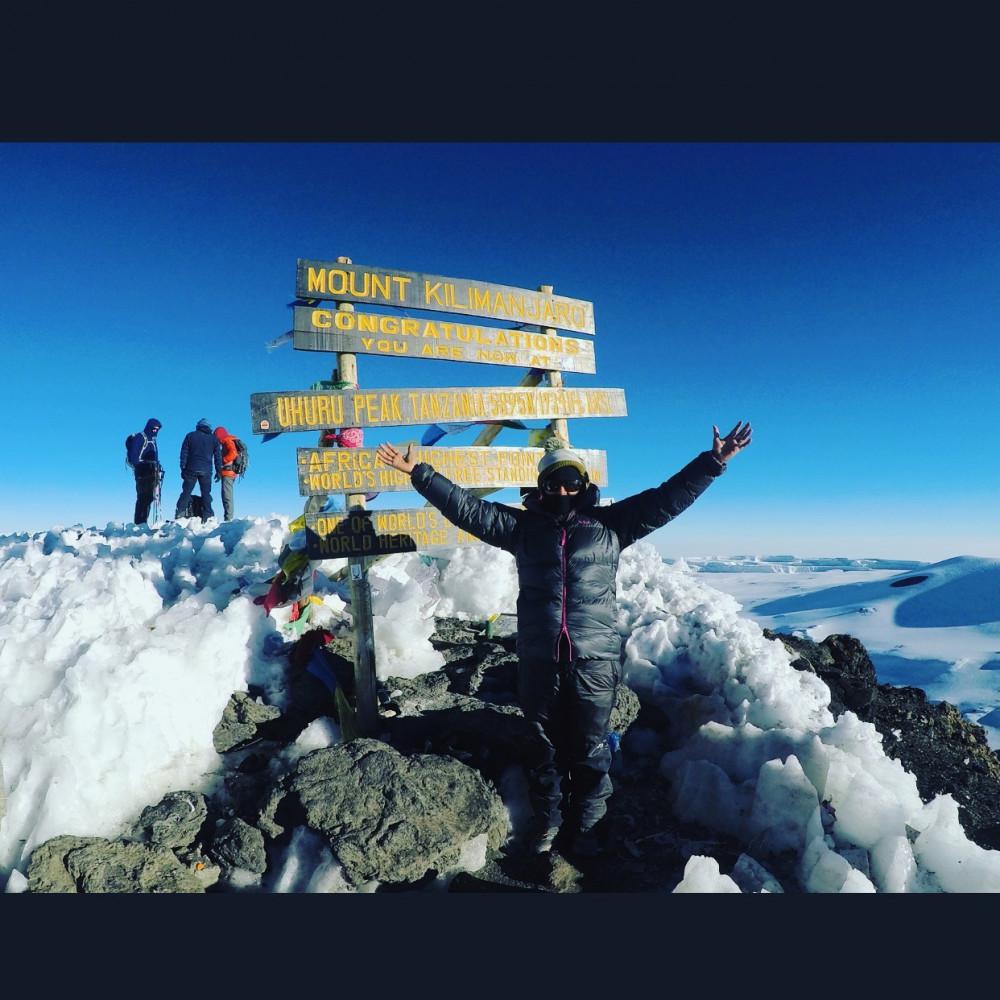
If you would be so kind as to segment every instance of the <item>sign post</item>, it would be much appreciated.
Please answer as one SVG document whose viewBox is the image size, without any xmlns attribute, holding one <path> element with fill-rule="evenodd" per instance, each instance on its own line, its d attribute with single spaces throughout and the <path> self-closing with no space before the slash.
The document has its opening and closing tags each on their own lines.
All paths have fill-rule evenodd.
<svg viewBox="0 0 1000 1000">
<path fill-rule="evenodd" d="M 306 553 L 311 561 L 347 557 L 353 622 L 356 725 L 361 736 L 377 736 L 378 722 L 373 614 L 368 569 L 372 559 L 392 553 L 438 551 L 482 542 L 449 522 L 434 507 L 366 510 L 365 494 L 414 489 L 408 477 L 376 462 L 375 449 L 334 447 L 330 432 L 333 428 L 393 427 L 437 423 L 486 423 L 469 447 L 420 447 L 416 454 L 479 497 L 509 486 L 533 486 L 537 476 L 538 448 L 489 448 L 504 424 L 524 418 L 547 420 L 549 432 L 569 444 L 567 418 L 626 416 L 625 395 L 621 388 L 566 388 L 562 372 L 595 373 L 593 303 L 554 295 L 551 284 L 532 290 L 473 280 L 355 264 L 346 256 L 332 261 L 298 260 L 292 336 L 295 349 L 337 354 L 332 383 L 319 382 L 314 389 L 251 394 L 251 426 L 254 434 L 319 431 L 318 447 L 297 449 L 299 492 L 305 497 Z M 528 368 L 519 385 L 360 389 L 357 353 Z M 598 486 L 607 483 L 606 455 L 603 451 L 580 452 Z M 324 510 L 329 494 L 346 495 L 346 510 Z M 439 315 L 422 319 L 398 312 L 411 309 Z M 394 310 L 374 313 L 365 306 Z"/>
<path fill-rule="evenodd" d="M 358 731 L 361 736 L 372 737 L 376 735 L 378 726 L 373 612 L 370 586 L 367 573 L 369 559 L 364 555 L 351 554 L 348 560 L 354 642 L 354 669 L 355 697 Z M 359 385 L 357 359 L 355 353 L 338 353 L 337 381 Z M 364 511 L 366 503 L 364 493 L 352 493 L 347 496 L 346 506 L 349 514 L 356 511 Z M 338 302 L 337 312 L 352 313 L 355 307 L 350 302 Z M 337 257 L 337 263 L 350 265 L 353 261 L 346 257 Z"/>
<path fill-rule="evenodd" d="M 551 421 L 549 426 L 555 436 L 563 440 L 568 448 L 569 445 L 568 425 L 565 418 L 558 418 Z M 551 388 L 563 388 L 563 377 L 561 371 L 553 370 L 548 370 L 548 381 Z M 537 290 L 550 296 L 553 292 L 553 285 L 540 285 Z M 543 335 L 555 335 L 556 330 L 543 327 L 541 331 Z"/>
</svg>

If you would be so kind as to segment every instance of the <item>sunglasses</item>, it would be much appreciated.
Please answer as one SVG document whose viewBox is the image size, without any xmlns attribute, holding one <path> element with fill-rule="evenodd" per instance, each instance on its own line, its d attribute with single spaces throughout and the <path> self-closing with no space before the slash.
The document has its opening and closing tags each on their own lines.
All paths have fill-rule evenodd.
<svg viewBox="0 0 1000 1000">
<path fill-rule="evenodd" d="M 559 494 L 560 488 L 564 488 L 568 494 L 573 494 L 577 493 L 582 489 L 584 484 L 582 479 L 577 478 L 569 481 L 561 480 L 559 481 L 547 480 L 540 485 L 543 492 L 550 495 Z"/>
</svg>

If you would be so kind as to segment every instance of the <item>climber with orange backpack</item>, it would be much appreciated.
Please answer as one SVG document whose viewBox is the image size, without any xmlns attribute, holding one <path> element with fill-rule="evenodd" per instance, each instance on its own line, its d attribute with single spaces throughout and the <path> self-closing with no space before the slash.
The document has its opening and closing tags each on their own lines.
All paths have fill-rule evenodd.
<svg viewBox="0 0 1000 1000">
<path fill-rule="evenodd" d="M 215 478 L 220 484 L 225 521 L 232 521 L 234 512 L 234 485 L 237 478 L 242 478 L 248 464 L 248 456 L 246 447 L 240 439 L 232 435 L 222 426 L 217 426 L 214 433 L 222 448 L 222 468 Z"/>
</svg>

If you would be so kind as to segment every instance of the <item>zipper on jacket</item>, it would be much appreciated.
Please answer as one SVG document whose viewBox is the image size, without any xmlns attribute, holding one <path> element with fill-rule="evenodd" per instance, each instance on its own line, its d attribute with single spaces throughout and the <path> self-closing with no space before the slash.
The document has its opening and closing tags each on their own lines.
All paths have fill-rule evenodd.
<svg viewBox="0 0 1000 1000">
<path fill-rule="evenodd" d="M 568 651 L 568 660 L 572 661 L 573 657 L 571 640 L 568 632 L 567 615 L 567 550 L 566 546 L 567 538 L 566 528 L 562 527 L 560 543 L 561 551 L 562 577 L 562 609 L 561 630 L 557 639 L 555 660 L 560 662 L 561 644 L 563 637 L 565 637 Z"/>
</svg>

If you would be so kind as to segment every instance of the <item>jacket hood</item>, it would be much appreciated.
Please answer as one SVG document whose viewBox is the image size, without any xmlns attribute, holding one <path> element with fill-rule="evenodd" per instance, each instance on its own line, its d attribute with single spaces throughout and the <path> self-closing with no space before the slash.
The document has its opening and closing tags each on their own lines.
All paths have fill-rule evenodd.
<svg viewBox="0 0 1000 1000">
<path fill-rule="evenodd" d="M 150 434 L 154 428 L 160 429 L 162 426 L 161 422 L 155 418 L 150 418 L 146 423 L 144 429 L 145 434 Z"/>
<path fill-rule="evenodd" d="M 212 431 L 211 425 L 203 418 L 197 422 L 196 426 L 196 430 L 202 431 L 207 433 L 211 433 Z"/>
<path fill-rule="evenodd" d="M 222 425 L 216 427 L 214 434 L 217 439 L 221 442 L 232 436 Z"/>
</svg>

